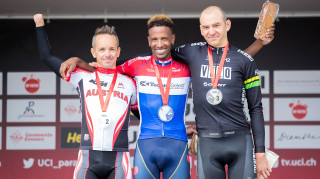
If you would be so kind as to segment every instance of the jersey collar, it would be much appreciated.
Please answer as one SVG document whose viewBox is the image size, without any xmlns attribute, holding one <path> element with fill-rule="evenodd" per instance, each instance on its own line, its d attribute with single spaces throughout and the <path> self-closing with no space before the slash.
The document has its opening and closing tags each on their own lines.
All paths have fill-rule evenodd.
<svg viewBox="0 0 320 179">
<path fill-rule="evenodd" d="M 108 69 L 101 67 L 97 67 L 96 71 L 100 73 L 107 74 L 114 74 L 116 71 L 116 69 Z"/>
<path fill-rule="evenodd" d="M 168 58 L 164 60 L 157 59 L 154 55 L 153 57 L 155 60 L 155 62 L 159 65 L 164 66 L 170 64 L 172 60 L 172 57 Z"/>
</svg>

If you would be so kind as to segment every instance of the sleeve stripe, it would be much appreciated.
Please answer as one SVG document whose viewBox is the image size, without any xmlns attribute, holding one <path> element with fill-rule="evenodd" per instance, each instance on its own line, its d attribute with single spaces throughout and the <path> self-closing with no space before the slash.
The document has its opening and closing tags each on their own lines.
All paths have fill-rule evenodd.
<svg viewBox="0 0 320 179">
<path fill-rule="evenodd" d="M 245 85 L 245 89 L 249 89 L 253 87 L 260 86 L 260 81 L 255 81 L 251 83 Z"/>
<path fill-rule="evenodd" d="M 252 81 L 259 80 L 259 76 L 254 76 L 256 77 L 253 77 L 245 81 L 244 84 L 251 83 Z"/>
</svg>

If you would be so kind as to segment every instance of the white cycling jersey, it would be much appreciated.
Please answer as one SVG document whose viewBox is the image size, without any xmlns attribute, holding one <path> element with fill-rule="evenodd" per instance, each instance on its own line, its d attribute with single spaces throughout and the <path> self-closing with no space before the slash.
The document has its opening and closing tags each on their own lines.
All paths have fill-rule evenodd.
<svg viewBox="0 0 320 179">
<path fill-rule="evenodd" d="M 124 75 L 118 74 L 114 89 L 110 98 L 109 104 L 106 112 L 102 113 L 102 108 L 100 104 L 99 95 L 96 80 L 95 72 L 89 72 L 79 68 L 76 68 L 72 73 L 67 81 L 71 82 L 76 87 L 79 94 L 81 105 L 82 122 L 81 129 L 81 140 L 80 149 L 89 150 L 112 151 L 128 151 L 128 128 L 130 112 L 130 108 L 137 109 L 136 96 L 136 86 L 134 80 Z M 104 102 L 112 81 L 116 69 L 107 69 L 99 67 L 98 66 L 97 71 L 101 82 L 101 86 Z"/>
</svg>

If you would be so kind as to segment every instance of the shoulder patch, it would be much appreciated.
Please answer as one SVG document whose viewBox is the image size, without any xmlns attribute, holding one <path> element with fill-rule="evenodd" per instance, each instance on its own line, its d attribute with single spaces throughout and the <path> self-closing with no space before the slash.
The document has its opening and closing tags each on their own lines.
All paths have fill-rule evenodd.
<svg viewBox="0 0 320 179">
<path fill-rule="evenodd" d="M 250 55 L 243 51 L 239 49 L 238 48 L 238 52 L 242 54 L 246 57 L 251 61 L 255 61 L 254 60 Z"/>
<path fill-rule="evenodd" d="M 204 46 L 208 44 L 205 42 L 198 42 L 196 43 L 191 43 L 191 46 Z"/>
<path fill-rule="evenodd" d="M 133 63 L 137 61 L 144 60 L 148 60 L 152 57 L 150 56 L 141 56 L 128 60 L 128 64 L 129 66 Z"/>
</svg>

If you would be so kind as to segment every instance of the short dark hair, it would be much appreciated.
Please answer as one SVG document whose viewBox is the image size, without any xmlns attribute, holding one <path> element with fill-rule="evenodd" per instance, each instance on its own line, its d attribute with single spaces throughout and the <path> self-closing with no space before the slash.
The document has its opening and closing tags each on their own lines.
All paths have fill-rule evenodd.
<svg viewBox="0 0 320 179">
<path fill-rule="evenodd" d="M 92 47 L 94 47 L 95 41 L 96 36 L 102 34 L 107 34 L 115 36 L 119 47 L 119 40 L 114 26 L 111 26 L 111 27 L 107 25 L 104 25 L 104 26 L 96 28 L 95 33 L 92 40 Z"/>
<path fill-rule="evenodd" d="M 173 33 L 173 27 L 174 23 L 173 23 L 172 19 L 167 16 L 163 14 L 159 14 L 157 15 L 156 15 L 152 17 L 148 20 L 147 25 L 148 30 L 153 27 L 158 26 L 166 26 L 170 28 Z"/>
</svg>

